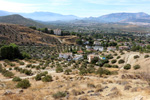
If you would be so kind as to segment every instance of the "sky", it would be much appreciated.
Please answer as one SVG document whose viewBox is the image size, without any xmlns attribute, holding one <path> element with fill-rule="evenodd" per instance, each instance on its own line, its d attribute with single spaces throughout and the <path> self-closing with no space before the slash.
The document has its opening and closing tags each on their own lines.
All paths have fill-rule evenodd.
<svg viewBox="0 0 150 100">
<path fill-rule="evenodd" d="M 38 11 L 49 12 L 57 13 L 65 15 L 75 15 L 81 17 L 97 17 L 103 15 L 112 13 L 125 12 L 144 12 L 150 14 L 150 0 L 0 0 L 0 10 L 2 10 L 12 12 L 22 12 L 29 13 Z"/>
</svg>

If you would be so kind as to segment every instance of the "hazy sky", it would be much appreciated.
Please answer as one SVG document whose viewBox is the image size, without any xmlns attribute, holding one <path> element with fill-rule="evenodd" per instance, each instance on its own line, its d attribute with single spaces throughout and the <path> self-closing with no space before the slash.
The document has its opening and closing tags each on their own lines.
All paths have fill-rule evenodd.
<svg viewBox="0 0 150 100">
<path fill-rule="evenodd" d="M 144 12 L 150 14 L 150 0 L 0 0 L 0 10 L 3 10 L 13 12 L 29 12 L 42 11 L 46 11 L 51 12 L 58 13 L 66 15 L 70 15 L 70 14 L 82 17 L 97 16 L 98 16 L 111 13 L 122 12 Z"/>
</svg>

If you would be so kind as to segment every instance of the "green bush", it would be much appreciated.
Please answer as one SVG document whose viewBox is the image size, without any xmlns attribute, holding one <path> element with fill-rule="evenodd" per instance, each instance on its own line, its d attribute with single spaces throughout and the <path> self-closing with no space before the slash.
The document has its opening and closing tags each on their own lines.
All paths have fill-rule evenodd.
<svg viewBox="0 0 150 100">
<path fill-rule="evenodd" d="M 123 64 L 125 61 L 122 59 L 121 58 L 118 62 L 119 64 Z"/>
<path fill-rule="evenodd" d="M 119 68 L 119 66 L 117 65 L 112 65 L 112 68 Z"/>
<path fill-rule="evenodd" d="M 94 57 L 91 61 L 92 64 L 97 64 L 95 63 L 99 61 L 99 58 L 98 57 Z"/>
<path fill-rule="evenodd" d="M 103 67 L 107 67 L 109 68 L 113 67 L 109 64 L 107 63 L 103 65 L 105 66 Z"/>
<path fill-rule="evenodd" d="M 135 59 L 139 58 L 139 56 L 137 55 L 135 55 L 134 58 Z"/>
<path fill-rule="evenodd" d="M 42 76 L 45 76 L 49 73 L 46 71 L 42 73 L 36 75 L 35 78 L 36 81 L 41 80 Z"/>
<path fill-rule="evenodd" d="M 149 58 L 150 56 L 149 55 L 145 55 L 144 58 Z"/>
<path fill-rule="evenodd" d="M 65 72 L 66 76 L 67 75 L 71 74 L 69 73 L 73 71 L 70 69 L 66 69 Z"/>
<path fill-rule="evenodd" d="M 117 56 L 117 59 L 122 58 L 119 56 Z"/>
<path fill-rule="evenodd" d="M 52 80 L 52 76 L 51 75 L 47 75 L 41 79 L 43 80 L 41 81 L 46 82 L 51 82 Z"/>
<path fill-rule="evenodd" d="M 31 59 L 31 57 L 28 53 L 24 52 L 21 53 L 23 58 L 30 59 Z"/>
<path fill-rule="evenodd" d="M 32 66 L 32 64 L 27 64 L 26 66 L 27 68 L 31 68 Z"/>
<path fill-rule="evenodd" d="M 24 65 L 26 63 L 22 62 L 19 62 L 20 65 Z"/>
<path fill-rule="evenodd" d="M 111 75 L 111 72 L 108 70 L 100 67 L 97 71 L 96 74 L 99 74 L 100 78 L 103 74 L 106 75 Z"/>
<path fill-rule="evenodd" d="M 112 64 L 116 63 L 118 61 L 114 59 L 114 60 L 111 61 Z"/>
<path fill-rule="evenodd" d="M 113 59 L 113 56 L 110 54 L 105 57 L 108 59 Z"/>
<path fill-rule="evenodd" d="M 67 96 L 66 95 L 66 93 L 64 92 L 58 92 L 54 94 L 53 93 L 53 98 L 57 99 L 60 98 Z"/>
<path fill-rule="evenodd" d="M 79 71 L 80 71 L 79 74 L 82 75 L 86 75 L 88 73 L 86 69 L 87 68 L 80 68 Z"/>
<path fill-rule="evenodd" d="M 9 70 L 12 70 L 12 68 L 9 68 Z"/>
<path fill-rule="evenodd" d="M 95 68 L 93 67 L 89 67 L 87 70 L 88 73 L 95 73 Z"/>
<path fill-rule="evenodd" d="M 2 71 L 2 75 L 5 75 L 3 76 L 11 78 L 15 75 L 13 73 L 5 69 L 0 70 Z"/>
<path fill-rule="evenodd" d="M 140 69 L 140 65 L 136 65 L 133 67 L 136 71 L 136 69 Z"/>
<path fill-rule="evenodd" d="M 30 70 L 25 69 L 24 73 L 27 75 L 32 75 L 32 71 Z"/>
<path fill-rule="evenodd" d="M 61 67 L 57 67 L 56 70 L 57 73 L 59 73 L 63 72 L 63 68 Z"/>
<path fill-rule="evenodd" d="M 6 45 L 2 46 L 0 50 L 0 54 L 2 59 L 10 59 L 11 60 L 17 58 L 22 58 L 22 56 L 17 45 L 13 44 L 9 44 L 11 45 Z"/>
<path fill-rule="evenodd" d="M 124 69 L 128 70 L 131 69 L 131 65 L 129 64 L 128 64 L 124 66 Z"/>
<path fill-rule="evenodd" d="M 13 63 L 7 63 L 11 66 L 15 66 L 15 64 Z"/>
<path fill-rule="evenodd" d="M 18 83 L 16 86 L 18 88 L 26 89 L 32 85 L 30 84 L 29 80 L 25 79 L 19 82 Z"/>
<path fill-rule="evenodd" d="M 11 80 L 17 82 L 23 80 L 19 77 L 15 77 Z"/>
</svg>

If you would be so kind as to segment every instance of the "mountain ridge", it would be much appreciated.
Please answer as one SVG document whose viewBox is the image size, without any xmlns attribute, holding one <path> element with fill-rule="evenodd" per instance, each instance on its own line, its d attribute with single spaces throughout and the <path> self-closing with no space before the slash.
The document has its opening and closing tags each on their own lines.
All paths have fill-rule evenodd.
<svg viewBox="0 0 150 100">
<path fill-rule="evenodd" d="M 13 24 L 17 24 L 27 26 L 36 26 L 37 28 L 46 27 L 46 26 L 31 19 L 24 18 L 23 16 L 16 14 L 12 15 L 4 16 L 0 16 L 0 23 L 4 23 Z"/>
<path fill-rule="evenodd" d="M 70 21 L 74 22 L 81 21 L 89 23 L 93 22 L 100 23 L 120 23 L 120 22 L 122 23 L 137 22 L 150 23 L 150 15 L 146 13 L 142 12 L 134 13 L 120 12 L 122 13 L 114 13 L 103 15 L 98 17 L 94 17 L 82 18 L 72 15 L 64 15 L 56 13 L 48 12 L 41 12 L 37 11 L 39 12 L 27 13 L 17 13 L 20 15 L 26 18 L 26 19 L 30 19 L 32 21 L 37 21 L 35 22 L 42 24 L 46 24 L 41 22 L 56 22 L 54 21 L 61 22 L 70 22 Z M 8 12 L 7 12 L 0 10 L 0 16 L 6 15 L 10 16 L 11 15 L 16 13 Z M 15 24 L 14 22 L 13 24 Z"/>
</svg>

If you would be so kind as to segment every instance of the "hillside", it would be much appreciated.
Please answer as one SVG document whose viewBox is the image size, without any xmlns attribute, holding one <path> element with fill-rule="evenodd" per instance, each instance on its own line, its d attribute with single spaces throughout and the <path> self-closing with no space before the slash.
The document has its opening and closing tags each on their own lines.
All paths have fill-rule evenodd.
<svg viewBox="0 0 150 100">
<path fill-rule="evenodd" d="M 21 25 L 7 24 L 0 24 L 0 42 L 4 41 L 8 43 L 15 43 L 21 45 L 52 45 L 61 44 L 58 39 L 53 36 L 37 31 Z"/>
<path fill-rule="evenodd" d="M 150 19 L 150 15 L 149 15 L 145 13 L 139 12 L 141 13 L 115 13 L 102 16 L 98 18 L 98 19 L 108 22 L 114 22 L 127 21 L 130 19 Z"/>
<path fill-rule="evenodd" d="M 25 18 L 19 15 L 9 15 L 7 16 L 1 16 L 0 19 L 0 23 L 4 23 L 17 24 L 27 26 L 34 26 L 42 28 L 40 27 L 46 27 L 46 26 L 34 21 L 30 19 Z"/>
</svg>

